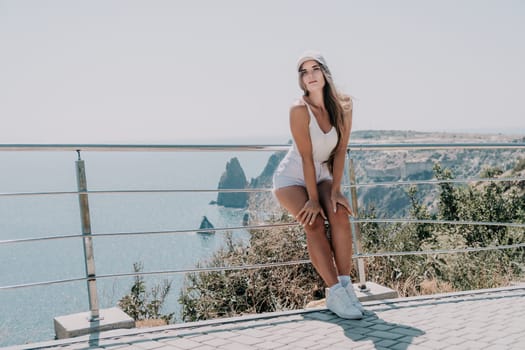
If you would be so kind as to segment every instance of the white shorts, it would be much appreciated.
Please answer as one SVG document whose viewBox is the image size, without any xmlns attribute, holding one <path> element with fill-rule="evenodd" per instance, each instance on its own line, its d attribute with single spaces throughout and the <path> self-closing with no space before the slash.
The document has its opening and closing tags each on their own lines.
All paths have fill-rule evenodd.
<svg viewBox="0 0 525 350">
<path fill-rule="evenodd" d="M 303 170 L 302 160 L 294 157 L 290 157 L 287 155 L 280 163 L 273 176 L 273 188 L 276 189 L 284 187 L 297 185 L 306 187 Z M 315 162 L 315 166 L 316 182 L 319 183 L 326 180 L 331 180 L 332 178 L 326 163 Z"/>
</svg>

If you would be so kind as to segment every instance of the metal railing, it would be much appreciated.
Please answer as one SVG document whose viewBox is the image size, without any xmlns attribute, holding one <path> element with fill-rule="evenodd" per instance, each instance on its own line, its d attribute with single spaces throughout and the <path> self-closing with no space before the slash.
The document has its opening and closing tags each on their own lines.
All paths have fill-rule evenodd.
<svg viewBox="0 0 525 350">
<path fill-rule="evenodd" d="M 290 145 L 126 145 L 52 144 L 29 145 L 17 144 L 2 144 L 0 151 L 44 151 L 77 152 L 79 157 L 76 161 L 77 191 L 23 192 L 0 193 L 0 197 L 78 195 L 81 221 L 81 234 L 74 234 L 1 240 L 0 245 L 19 244 L 30 242 L 82 238 L 84 250 L 85 273 L 84 277 L 1 286 L 0 291 L 80 281 L 86 281 L 92 322 L 99 320 L 99 311 L 96 281 L 100 279 L 144 275 L 180 274 L 200 272 L 254 269 L 310 263 L 310 260 L 304 260 L 237 266 L 200 268 L 98 275 L 95 271 L 95 259 L 92 239 L 120 236 L 177 234 L 197 231 L 197 229 L 187 230 L 177 230 L 130 232 L 92 233 L 88 199 L 90 194 L 157 193 L 240 192 L 270 192 L 270 188 L 246 189 L 171 189 L 149 190 L 115 190 L 89 191 L 86 184 L 85 164 L 80 156 L 82 152 L 145 152 L 178 152 L 251 151 L 287 151 Z M 358 215 L 357 188 L 375 186 L 398 186 L 423 184 L 516 181 L 525 181 L 525 177 L 491 178 L 477 178 L 438 180 L 396 181 L 365 183 L 357 183 L 351 152 L 366 151 L 428 150 L 465 149 L 502 149 L 525 150 L 525 143 L 449 143 L 447 144 L 349 144 L 347 162 L 348 182 L 343 185 L 350 193 L 350 202 L 356 215 Z M 366 279 L 364 263 L 365 258 L 384 256 L 439 254 L 518 248 L 525 247 L 525 243 L 475 248 L 449 249 L 422 251 L 367 253 L 363 251 L 361 235 L 358 223 L 421 223 L 456 225 L 504 226 L 508 227 L 525 228 L 525 224 L 509 222 L 492 222 L 402 219 L 367 219 L 350 217 L 355 251 L 352 258 L 357 260 L 359 287 L 366 290 Z M 214 231 L 224 231 L 262 229 L 276 227 L 286 227 L 298 225 L 297 223 L 281 223 L 279 224 L 262 224 L 247 226 L 214 228 Z"/>
</svg>

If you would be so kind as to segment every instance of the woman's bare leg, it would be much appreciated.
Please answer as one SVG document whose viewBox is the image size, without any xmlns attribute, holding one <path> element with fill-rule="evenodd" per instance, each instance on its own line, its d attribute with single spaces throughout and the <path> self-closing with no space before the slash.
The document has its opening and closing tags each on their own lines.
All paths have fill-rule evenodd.
<svg viewBox="0 0 525 350">
<path fill-rule="evenodd" d="M 304 229 L 306 233 L 308 251 L 311 260 L 315 268 L 328 287 L 332 286 L 338 282 L 336 268 L 334 264 L 332 253 L 332 249 L 325 233 L 324 219 L 318 215 L 315 221 L 312 225 L 305 225 Z M 308 198 L 307 193 L 305 188 L 301 186 L 290 186 L 277 189 L 274 193 L 281 205 L 295 217 L 304 206 Z"/>
<path fill-rule="evenodd" d="M 330 224 L 332 244 L 332 248 L 334 252 L 335 263 L 337 267 L 338 275 L 350 275 L 352 260 L 352 240 L 351 229 L 348 214 L 342 205 L 338 205 L 337 212 L 334 214 L 330 198 L 332 183 L 331 181 L 324 181 L 318 185 L 320 200 L 327 217 Z"/>
</svg>

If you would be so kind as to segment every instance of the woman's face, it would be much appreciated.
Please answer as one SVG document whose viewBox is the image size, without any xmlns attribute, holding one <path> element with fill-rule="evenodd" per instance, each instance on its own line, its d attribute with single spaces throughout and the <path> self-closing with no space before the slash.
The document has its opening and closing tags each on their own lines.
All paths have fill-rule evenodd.
<svg viewBox="0 0 525 350">
<path fill-rule="evenodd" d="M 325 84 L 325 79 L 322 70 L 321 66 L 318 62 L 314 60 L 310 60 L 303 63 L 299 71 L 302 83 L 306 90 L 310 92 L 317 90 L 322 90 Z"/>
</svg>

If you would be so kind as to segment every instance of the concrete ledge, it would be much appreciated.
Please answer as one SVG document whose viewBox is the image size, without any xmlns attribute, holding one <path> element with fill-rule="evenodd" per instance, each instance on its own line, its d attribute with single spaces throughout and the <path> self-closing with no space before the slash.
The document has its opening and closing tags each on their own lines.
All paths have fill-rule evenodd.
<svg viewBox="0 0 525 350">
<path fill-rule="evenodd" d="M 398 293 L 394 290 L 384 286 L 377 284 L 373 282 L 366 282 L 367 291 L 362 291 L 358 288 L 358 284 L 354 284 L 354 289 L 358 298 L 361 302 L 379 300 L 391 299 L 398 298 Z"/>
<path fill-rule="evenodd" d="M 100 320 L 90 322 L 90 312 L 86 312 L 62 316 L 54 317 L 54 323 L 55 333 L 57 339 L 63 339 L 104 331 L 122 328 L 133 328 L 135 325 L 135 321 L 120 309 L 116 307 L 112 308 L 100 310 Z"/>
</svg>

